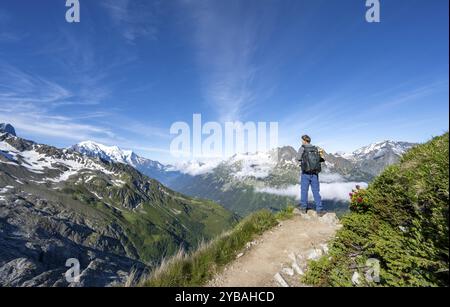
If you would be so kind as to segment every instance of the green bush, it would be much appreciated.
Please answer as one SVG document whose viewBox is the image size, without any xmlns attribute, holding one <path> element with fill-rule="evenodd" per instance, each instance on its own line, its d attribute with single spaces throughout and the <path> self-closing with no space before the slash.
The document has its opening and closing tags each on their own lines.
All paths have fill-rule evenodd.
<svg viewBox="0 0 450 307">
<path fill-rule="evenodd" d="M 372 182 L 364 193 L 364 200 L 368 205 L 367 210 L 355 210 L 342 219 L 343 226 L 332 243 L 327 259 L 311 263 L 303 281 L 318 286 L 352 286 L 351 277 L 357 270 L 362 277 L 367 269 L 365 265 L 367 259 L 372 258 L 378 259 L 380 264 L 380 283 L 369 283 L 361 278 L 361 286 L 448 286 L 449 270 L 449 152 L 448 133 L 416 147 L 406 153 L 399 164 L 390 167 Z"/>
<path fill-rule="evenodd" d="M 370 206 L 370 204 L 367 195 L 367 190 L 363 189 L 362 190 L 359 186 L 355 186 L 357 187 L 350 193 L 350 210 L 357 212 L 365 212 L 369 210 Z"/>
</svg>

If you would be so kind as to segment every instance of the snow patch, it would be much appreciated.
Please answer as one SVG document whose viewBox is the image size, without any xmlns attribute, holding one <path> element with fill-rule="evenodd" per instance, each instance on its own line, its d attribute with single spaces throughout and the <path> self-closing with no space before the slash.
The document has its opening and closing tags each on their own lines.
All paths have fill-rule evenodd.
<svg viewBox="0 0 450 307">
<path fill-rule="evenodd" d="M 3 188 L 0 188 L 0 194 L 4 194 L 8 192 L 9 190 L 15 188 L 11 186 L 7 186 Z"/>
<path fill-rule="evenodd" d="M 123 187 L 126 183 L 125 181 L 117 179 L 113 180 L 112 179 L 113 184 L 118 187 Z"/>
<path fill-rule="evenodd" d="M 0 150 L 3 156 L 7 157 L 10 160 L 15 160 L 19 162 L 19 164 L 11 162 L 5 162 L 1 161 L 1 163 L 8 164 L 12 164 L 16 166 L 21 166 L 34 173 L 41 174 L 45 173 L 46 170 L 58 170 L 62 168 L 68 169 L 62 172 L 57 178 L 47 178 L 46 181 L 57 182 L 67 181 L 71 176 L 76 174 L 80 171 L 85 169 L 99 171 L 108 174 L 114 174 L 107 170 L 100 164 L 93 160 L 82 157 L 80 155 L 72 153 L 72 154 L 66 152 L 63 158 L 56 158 L 42 154 L 36 151 L 42 146 L 38 145 L 34 145 L 32 150 L 29 150 L 21 152 L 6 142 L 0 142 Z"/>
</svg>

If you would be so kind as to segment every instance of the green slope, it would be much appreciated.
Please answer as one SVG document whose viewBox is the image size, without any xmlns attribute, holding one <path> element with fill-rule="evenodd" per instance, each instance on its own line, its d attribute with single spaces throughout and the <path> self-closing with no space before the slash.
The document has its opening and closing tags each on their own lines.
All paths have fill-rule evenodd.
<svg viewBox="0 0 450 307">
<path fill-rule="evenodd" d="M 365 212 L 352 212 L 342 220 L 343 228 L 338 232 L 330 250 L 331 254 L 315 262 L 311 262 L 304 281 L 319 286 L 352 286 L 352 276 L 357 272 L 361 275 L 360 286 L 448 286 L 449 266 L 449 137 L 447 132 L 442 136 L 435 138 L 429 142 L 412 149 L 404 156 L 399 164 L 389 167 L 368 186 L 365 202 L 369 204 L 369 209 Z M 378 259 L 380 266 L 380 279 L 378 283 L 368 282 L 364 277 L 369 268 L 366 262 L 370 258 Z"/>
<path fill-rule="evenodd" d="M 136 171 L 132 168 L 124 165 L 112 165 L 114 173 L 123 174 L 120 178 L 125 184 L 119 187 L 109 182 L 107 178 L 102 179 L 103 174 L 99 174 L 92 180 L 88 181 L 78 176 L 71 177 L 62 192 L 76 201 L 77 205 L 72 208 L 79 213 L 87 204 L 92 210 L 102 213 L 104 224 L 118 224 L 127 241 L 137 253 L 140 260 L 156 264 L 163 258 L 172 255 L 181 247 L 187 250 L 193 249 L 203 240 L 212 239 L 237 222 L 237 217 L 229 211 L 211 201 L 188 197 L 170 190 L 154 180 L 148 178 Z M 87 216 L 88 219 L 92 216 L 92 212 Z"/>
<path fill-rule="evenodd" d="M 62 237 L 73 236 L 70 240 L 87 248 L 94 248 L 128 257 L 151 264 L 158 264 L 162 258 L 172 255 L 182 247 L 187 250 L 195 249 L 202 240 L 210 240 L 236 224 L 238 220 L 236 215 L 211 201 L 186 196 L 171 190 L 127 165 L 89 158 L 78 153 L 43 145 L 5 134 L 1 136 L 0 140 L 9 151 L 0 151 L 0 187 L 12 187 L 1 196 L 4 201 L 0 206 L 11 208 L 16 200 L 26 202 L 35 207 L 39 205 L 51 209 L 51 213 L 43 216 L 57 225 L 61 219 L 60 214 L 72 225 L 70 230 L 57 226 L 49 226 L 42 216 L 24 216 L 21 225 L 29 231 L 34 233 L 33 228 L 43 229 L 50 234 L 38 239 L 48 240 L 55 232 Z M 26 156 L 35 156 L 40 154 L 40 159 L 35 163 L 51 166 L 43 168 L 39 172 L 31 171 L 29 163 L 22 158 Z M 62 173 L 68 172 L 74 163 L 84 163 L 85 167 L 73 171 L 65 180 L 58 179 Z M 12 220 L 22 218 L 18 214 L 8 218 Z"/>
</svg>

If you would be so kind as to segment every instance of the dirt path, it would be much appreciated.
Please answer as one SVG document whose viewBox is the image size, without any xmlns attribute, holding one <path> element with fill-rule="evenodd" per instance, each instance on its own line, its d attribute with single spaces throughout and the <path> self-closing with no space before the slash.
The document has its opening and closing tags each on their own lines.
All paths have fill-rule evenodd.
<svg viewBox="0 0 450 307">
<path fill-rule="evenodd" d="M 301 286 L 300 277 L 303 273 L 308 259 L 316 259 L 328 251 L 327 242 L 334 236 L 336 231 L 340 226 L 335 214 L 329 213 L 319 219 L 315 213 L 310 211 L 306 216 L 297 211 L 293 219 L 284 221 L 276 228 L 263 234 L 260 238 L 248 244 L 246 249 L 241 253 L 235 261 L 226 267 L 224 271 L 208 284 L 208 286 L 237 287 L 294 286 Z"/>
</svg>

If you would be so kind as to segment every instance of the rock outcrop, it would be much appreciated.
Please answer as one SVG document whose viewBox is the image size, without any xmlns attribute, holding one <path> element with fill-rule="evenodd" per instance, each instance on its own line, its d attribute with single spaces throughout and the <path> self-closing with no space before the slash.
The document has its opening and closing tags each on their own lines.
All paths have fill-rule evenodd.
<svg viewBox="0 0 450 307">
<path fill-rule="evenodd" d="M 15 130 L 13 126 L 7 123 L 0 123 L 0 133 L 8 133 L 14 136 L 16 136 L 16 134 Z"/>
</svg>

